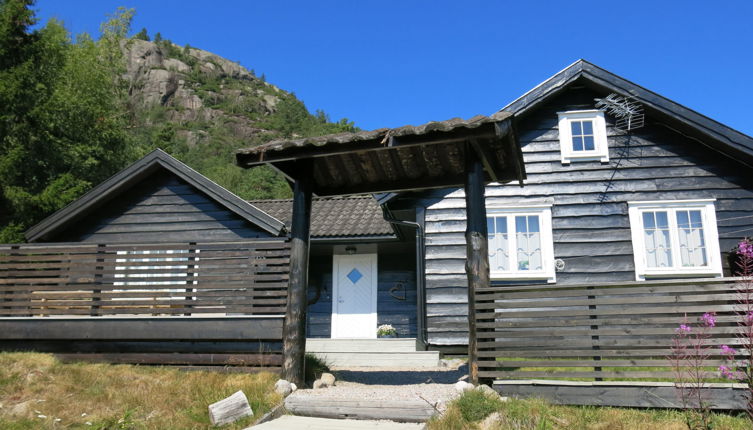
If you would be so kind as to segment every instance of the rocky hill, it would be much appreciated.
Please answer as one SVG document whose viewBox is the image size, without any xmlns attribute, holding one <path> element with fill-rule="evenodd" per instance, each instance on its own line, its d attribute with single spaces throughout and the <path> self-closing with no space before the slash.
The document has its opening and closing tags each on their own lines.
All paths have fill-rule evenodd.
<svg viewBox="0 0 753 430">
<path fill-rule="evenodd" d="M 234 166 L 232 154 L 239 147 L 256 145 L 278 137 L 304 136 L 356 130 L 355 126 L 345 119 L 335 123 L 331 122 L 325 113 L 318 111 L 312 115 L 294 94 L 276 87 L 239 64 L 206 51 L 188 46 L 180 47 L 167 40 L 148 41 L 134 38 L 123 45 L 131 108 L 133 112 L 133 131 L 135 138 L 144 143 L 145 150 L 159 146 L 227 188 L 246 198 L 277 198 L 287 196 L 289 191 L 281 179 L 269 171 L 247 172 Z"/>
</svg>

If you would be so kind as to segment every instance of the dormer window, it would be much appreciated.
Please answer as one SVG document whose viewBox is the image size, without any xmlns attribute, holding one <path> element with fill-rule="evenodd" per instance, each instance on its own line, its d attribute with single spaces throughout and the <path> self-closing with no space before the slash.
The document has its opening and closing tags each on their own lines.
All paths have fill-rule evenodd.
<svg viewBox="0 0 753 430">
<path fill-rule="evenodd" d="M 563 164 L 580 161 L 596 161 L 605 162 L 609 161 L 604 113 L 598 110 L 584 110 L 578 111 L 559 112 L 559 133 L 561 156 L 561 160 Z"/>
</svg>

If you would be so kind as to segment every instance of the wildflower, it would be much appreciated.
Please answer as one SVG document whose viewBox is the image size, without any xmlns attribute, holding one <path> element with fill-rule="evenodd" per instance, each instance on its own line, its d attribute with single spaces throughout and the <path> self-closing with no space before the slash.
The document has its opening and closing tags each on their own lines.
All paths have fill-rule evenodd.
<svg viewBox="0 0 753 430">
<path fill-rule="evenodd" d="M 738 253 L 744 256 L 749 258 L 753 258 L 753 242 L 747 239 L 745 239 L 738 244 Z"/>
<path fill-rule="evenodd" d="M 685 324 L 681 324 L 676 330 L 677 333 L 689 333 L 691 332 L 691 328 L 690 326 Z"/>
<path fill-rule="evenodd" d="M 749 325 L 753 324 L 753 311 L 749 311 L 745 316 L 744 318 L 747 325 Z"/>
<path fill-rule="evenodd" d="M 719 370 L 722 376 L 727 379 L 735 379 L 735 377 L 733 373 L 729 368 L 728 366 L 722 365 L 720 367 L 719 365 Z"/>
<path fill-rule="evenodd" d="M 704 313 L 702 317 L 701 318 L 703 322 L 707 327 L 711 327 L 712 328 L 715 326 L 716 322 L 716 317 L 714 312 L 709 312 L 711 313 Z"/>
<path fill-rule="evenodd" d="M 730 347 L 727 345 L 721 345 L 721 347 L 720 348 L 723 354 L 729 356 L 733 356 L 737 354 L 737 352 L 734 348 Z"/>
</svg>

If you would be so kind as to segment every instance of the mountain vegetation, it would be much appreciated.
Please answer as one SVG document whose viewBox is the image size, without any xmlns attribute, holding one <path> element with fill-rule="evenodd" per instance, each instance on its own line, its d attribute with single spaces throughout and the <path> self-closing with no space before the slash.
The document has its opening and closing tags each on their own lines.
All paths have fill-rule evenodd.
<svg viewBox="0 0 753 430">
<path fill-rule="evenodd" d="M 276 138 L 307 136 L 358 130 L 347 118 L 333 123 L 323 111 L 311 113 L 295 94 L 276 87 L 239 64 L 190 46 L 178 46 L 156 32 L 152 38 L 145 28 L 129 38 L 133 10 L 119 9 L 102 24 L 99 39 L 83 33 L 72 37 L 60 22 L 53 20 L 38 28 L 33 9 L 34 0 L 0 0 L 0 243 L 23 241 L 23 231 L 75 199 L 122 168 L 156 148 L 161 148 L 221 185 L 245 199 L 288 197 L 289 189 L 283 178 L 271 169 L 263 168 L 245 170 L 235 166 L 233 155 L 237 148 L 257 145 Z"/>
</svg>

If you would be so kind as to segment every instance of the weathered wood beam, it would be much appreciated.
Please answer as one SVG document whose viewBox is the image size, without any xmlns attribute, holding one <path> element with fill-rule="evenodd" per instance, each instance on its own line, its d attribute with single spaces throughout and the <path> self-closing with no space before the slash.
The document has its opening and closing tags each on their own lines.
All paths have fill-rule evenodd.
<svg viewBox="0 0 753 430">
<path fill-rule="evenodd" d="M 466 236 L 467 259 L 465 267 L 468 280 L 468 317 L 469 339 L 468 353 L 469 359 L 469 374 L 471 383 L 478 384 L 479 373 L 475 300 L 475 289 L 490 287 L 490 277 L 488 255 L 488 235 L 485 202 L 485 178 L 483 164 L 475 152 L 467 147 L 466 152 L 465 184 L 466 214 L 467 221 Z"/>
<path fill-rule="evenodd" d="M 506 144 L 504 148 L 506 149 L 505 155 L 512 159 L 512 163 L 515 167 L 517 178 L 521 187 L 523 187 L 526 176 L 522 152 L 518 144 L 517 131 L 512 121 L 508 120 L 500 123 L 495 123 L 495 131 L 498 139 L 502 139 Z"/>
<path fill-rule="evenodd" d="M 307 290 L 310 236 L 310 225 L 312 196 L 311 163 L 306 163 L 300 166 L 301 174 L 300 179 L 295 181 L 293 192 L 293 212 L 291 226 L 291 242 L 290 277 L 288 295 L 288 301 L 283 332 L 283 378 L 300 386 L 304 385 L 304 363 L 306 334 L 305 329 L 307 301 Z"/>
<path fill-rule="evenodd" d="M 495 156 L 489 150 L 489 148 L 475 140 L 470 140 L 470 145 L 478 159 L 480 160 L 483 166 L 490 178 L 494 182 L 499 182 L 499 178 L 493 164 L 495 160 Z"/>
</svg>

